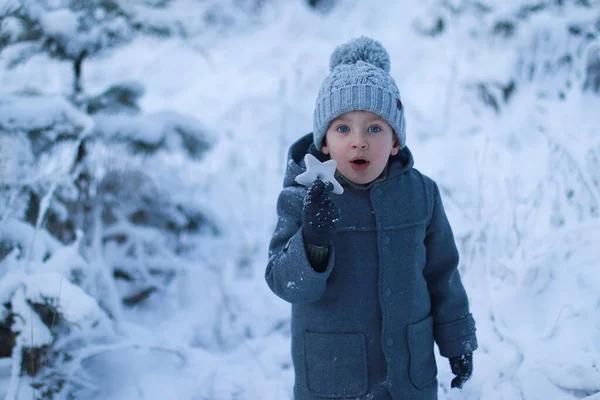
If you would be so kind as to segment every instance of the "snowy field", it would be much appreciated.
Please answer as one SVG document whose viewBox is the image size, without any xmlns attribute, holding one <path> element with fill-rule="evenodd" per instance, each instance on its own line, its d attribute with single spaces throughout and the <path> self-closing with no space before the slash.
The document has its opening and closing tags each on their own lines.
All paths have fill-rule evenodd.
<svg viewBox="0 0 600 400">
<path fill-rule="evenodd" d="M 310 130 L 317 91 L 328 70 L 329 55 L 337 44 L 362 34 L 380 40 L 390 53 L 392 76 L 396 79 L 407 114 L 407 143 L 415 158 L 415 167 L 438 181 L 460 250 L 460 269 L 478 328 L 479 349 L 474 353 L 474 375 L 461 391 L 450 389 L 451 373 L 447 360 L 438 355 L 440 400 L 545 400 L 600 399 L 600 89 L 590 87 L 590 73 L 600 82 L 600 3 L 596 1 L 541 1 L 541 12 L 532 2 L 512 0 L 507 2 L 346 0 L 328 12 L 313 11 L 301 0 L 266 1 L 257 17 L 221 31 L 199 31 L 185 37 L 141 36 L 87 60 L 81 78 L 85 94 L 98 95 L 117 82 L 134 82 L 145 90 L 139 101 L 141 129 L 125 135 L 161 135 L 156 126 L 187 115 L 210 134 L 211 149 L 196 161 L 175 150 L 154 157 L 126 160 L 108 151 L 94 153 L 95 165 L 108 170 L 134 168 L 146 171 L 157 191 L 180 203 L 201 210 L 214 228 L 180 239 L 189 249 L 174 259 L 159 253 L 171 266 L 175 277 L 135 306 L 125 306 L 117 300 L 124 289 L 103 266 L 119 261 L 119 246 L 92 239 L 89 252 L 78 251 L 77 244 L 64 245 L 43 230 L 37 233 L 18 216 L 2 215 L 0 237 L 23 242 L 28 252 L 0 257 L 0 300 L 12 300 L 13 312 L 27 314 L 12 327 L 27 344 L 52 343 L 53 349 L 76 349 L 74 358 L 53 363 L 64 384 L 53 398 L 108 399 L 291 400 L 293 377 L 290 354 L 289 306 L 270 292 L 264 280 L 268 243 L 275 225 L 275 204 L 282 182 L 287 146 Z M 67 98 L 73 87 L 72 64 L 40 54 L 13 68 L 8 68 L 15 50 L 8 46 L 0 55 L 0 126 L 8 126 L 9 112 L 26 122 L 45 118 L 56 96 Z M 43 374 L 18 376 L 21 356 L 0 358 L 0 396 L 7 400 L 42 398 L 30 385 L 50 378 Z M 57 296 L 60 308 L 78 328 L 61 336 L 50 332 L 28 306 L 36 298 Z M 117 118 L 85 118 L 81 122 L 82 130 L 115 131 L 124 124 Z M 190 20 L 195 1 L 181 1 L 164 10 L 175 20 Z M 77 263 L 94 272 L 82 288 L 64 276 Z M 38 93 L 47 99 L 18 105 L 13 97 L 25 93 Z M 58 165 L 37 161 L 39 173 L 68 174 Z M 141 240 L 156 241 L 153 231 L 135 228 Z M 597 57 L 596 70 L 590 69 L 591 58 Z M 5 171 L 0 178 L 19 180 Z M 104 281 L 104 289 L 87 290 Z M 45 199 L 51 204 L 54 185 Z"/>
</svg>

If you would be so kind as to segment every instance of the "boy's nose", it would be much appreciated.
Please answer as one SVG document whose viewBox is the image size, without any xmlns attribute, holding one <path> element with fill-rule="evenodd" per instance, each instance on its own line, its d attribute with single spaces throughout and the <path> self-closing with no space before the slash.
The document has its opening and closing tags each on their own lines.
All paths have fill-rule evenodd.
<svg viewBox="0 0 600 400">
<path fill-rule="evenodd" d="M 357 135 L 354 139 L 353 144 L 353 148 L 364 149 L 365 149 L 369 146 L 368 145 L 365 139 L 362 135 Z"/>
</svg>

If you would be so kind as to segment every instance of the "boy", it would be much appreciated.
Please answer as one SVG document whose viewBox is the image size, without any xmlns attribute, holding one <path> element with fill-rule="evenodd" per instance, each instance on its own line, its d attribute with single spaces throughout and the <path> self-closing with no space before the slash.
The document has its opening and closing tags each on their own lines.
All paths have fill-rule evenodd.
<svg viewBox="0 0 600 400">
<path fill-rule="evenodd" d="M 389 56 L 380 43 L 364 36 L 336 47 L 330 61 L 331 73 L 321 85 L 314 114 L 313 133 L 303 137 L 291 146 L 284 185 L 277 204 L 278 222 L 270 244 L 266 281 L 274 293 L 292 304 L 292 356 L 295 372 L 294 396 L 296 400 L 329 398 L 386 400 L 437 399 L 437 371 L 433 345 L 435 340 L 442 356 L 448 357 L 455 377 L 451 386 L 461 388 L 472 372 L 472 353 L 477 347 L 474 321 L 469 311 L 468 300 L 457 269 L 458 253 L 436 183 L 413 168 L 412 154 L 406 146 L 404 111 L 396 84 L 391 76 Z M 321 161 L 332 159 L 337 162 L 336 178 L 345 189 L 342 195 L 331 194 L 333 184 L 317 179 L 308 189 L 295 183 L 295 177 L 305 171 L 304 156 L 309 152 Z"/>
</svg>

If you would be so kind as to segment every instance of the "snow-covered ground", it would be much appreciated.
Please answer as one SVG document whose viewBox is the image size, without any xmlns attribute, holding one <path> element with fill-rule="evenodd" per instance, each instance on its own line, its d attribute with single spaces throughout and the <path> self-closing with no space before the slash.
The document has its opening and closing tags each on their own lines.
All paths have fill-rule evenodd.
<svg viewBox="0 0 600 400">
<path fill-rule="evenodd" d="M 176 157 L 167 161 L 180 182 L 188 182 L 185 194 L 210 214 L 223 231 L 219 237 L 207 238 L 173 285 L 138 308 L 124 310 L 125 334 L 119 344 L 82 358 L 82 369 L 74 372 L 80 399 L 240 399 L 291 400 L 293 376 L 289 351 L 289 306 L 270 292 L 263 279 L 268 243 L 275 224 L 275 202 L 281 187 L 287 147 L 298 137 L 310 131 L 317 89 L 328 72 L 329 55 L 337 44 L 363 34 L 380 40 L 390 53 L 392 68 L 407 114 L 407 143 L 415 157 L 415 167 L 438 181 L 461 252 L 461 270 L 477 324 L 480 347 L 475 354 L 475 374 L 462 391 L 450 390 L 451 371 L 446 360 L 438 356 L 440 399 L 531 400 L 600 399 L 600 160 L 599 95 L 582 90 L 586 56 L 599 40 L 581 41 L 565 33 L 568 24 L 597 18 L 600 3 L 591 1 L 591 11 L 566 2 L 563 10 L 516 18 L 522 2 L 513 1 L 495 5 L 492 12 L 479 14 L 471 2 L 449 2 L 459 9 L 454 15 L 436 2 L 348 1 L 328 14 L 316 13 L 299 1 L 266 3 L 261 23 L 224 36 L 161 39 L 145 37 L 87 62 L 81 78 L 87 93 L 99 93 L 115 82 L 138 81 L 146 88 L 141 103 L 144 113 L 173 111 L 197 118 L 216 135 L 215 147 L 200 161 L 191 165 Z M 55 95 L 70 92 L 72 75 L 69 64 L 37 56 L 24 65 L 8 71 L 0 58 L 0 95 L 30 90 Z M 489 34 L 494 22 L 504 18 L 518 22 L 514 37 Z M 576 55 L 569 68 L 543 69 L 545 61 L 553 62 L 569 51 Z M 443 34 L 431 38 L 418 32 L 434 27 L 437 14 L 445 19 Z M 0 393 L 6 393 L 11 366 L 6 362 L 1 367 Z M 65 290 L 61 301 L 77 301 L 76 290 Z M 507 102 L 502 97 L 511 80 L 516 85 Z M 18 399 L 29 399 L 32 390 L 22 387 Z"/>
</svg>

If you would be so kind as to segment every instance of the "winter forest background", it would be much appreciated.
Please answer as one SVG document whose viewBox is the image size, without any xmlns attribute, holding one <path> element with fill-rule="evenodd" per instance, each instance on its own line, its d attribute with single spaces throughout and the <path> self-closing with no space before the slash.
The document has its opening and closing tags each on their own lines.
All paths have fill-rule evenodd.
<svg viewBox="0 0 600 400">
<path fill-rule="evenodd" d="M 461 270 L 478 328 L 480 348 L 475 354 L 475 375 L 461 392 L 448 388 L 452 376 L 447 361 L 438 355 L 440 399 L 600 400 L 600 1 L 596 0 L 370 0 L 0 0 L 0 396 L 4 399 L 106 399 L 291 400 L 293 377 L 289 352 L 289 306 L 270 292 L 264 281 L 268 242 L 275 226 L 275 203 L 281 186 L 287 146 L 310 129 L 317 90 L 328 71 L 328 58 L 336 45 L 362 33 L 380 40 L 391 54 L 392 70 L 407 109 L 407 138 L 418 168 L 438 181 L 461 253 Z"/>
</svg>

